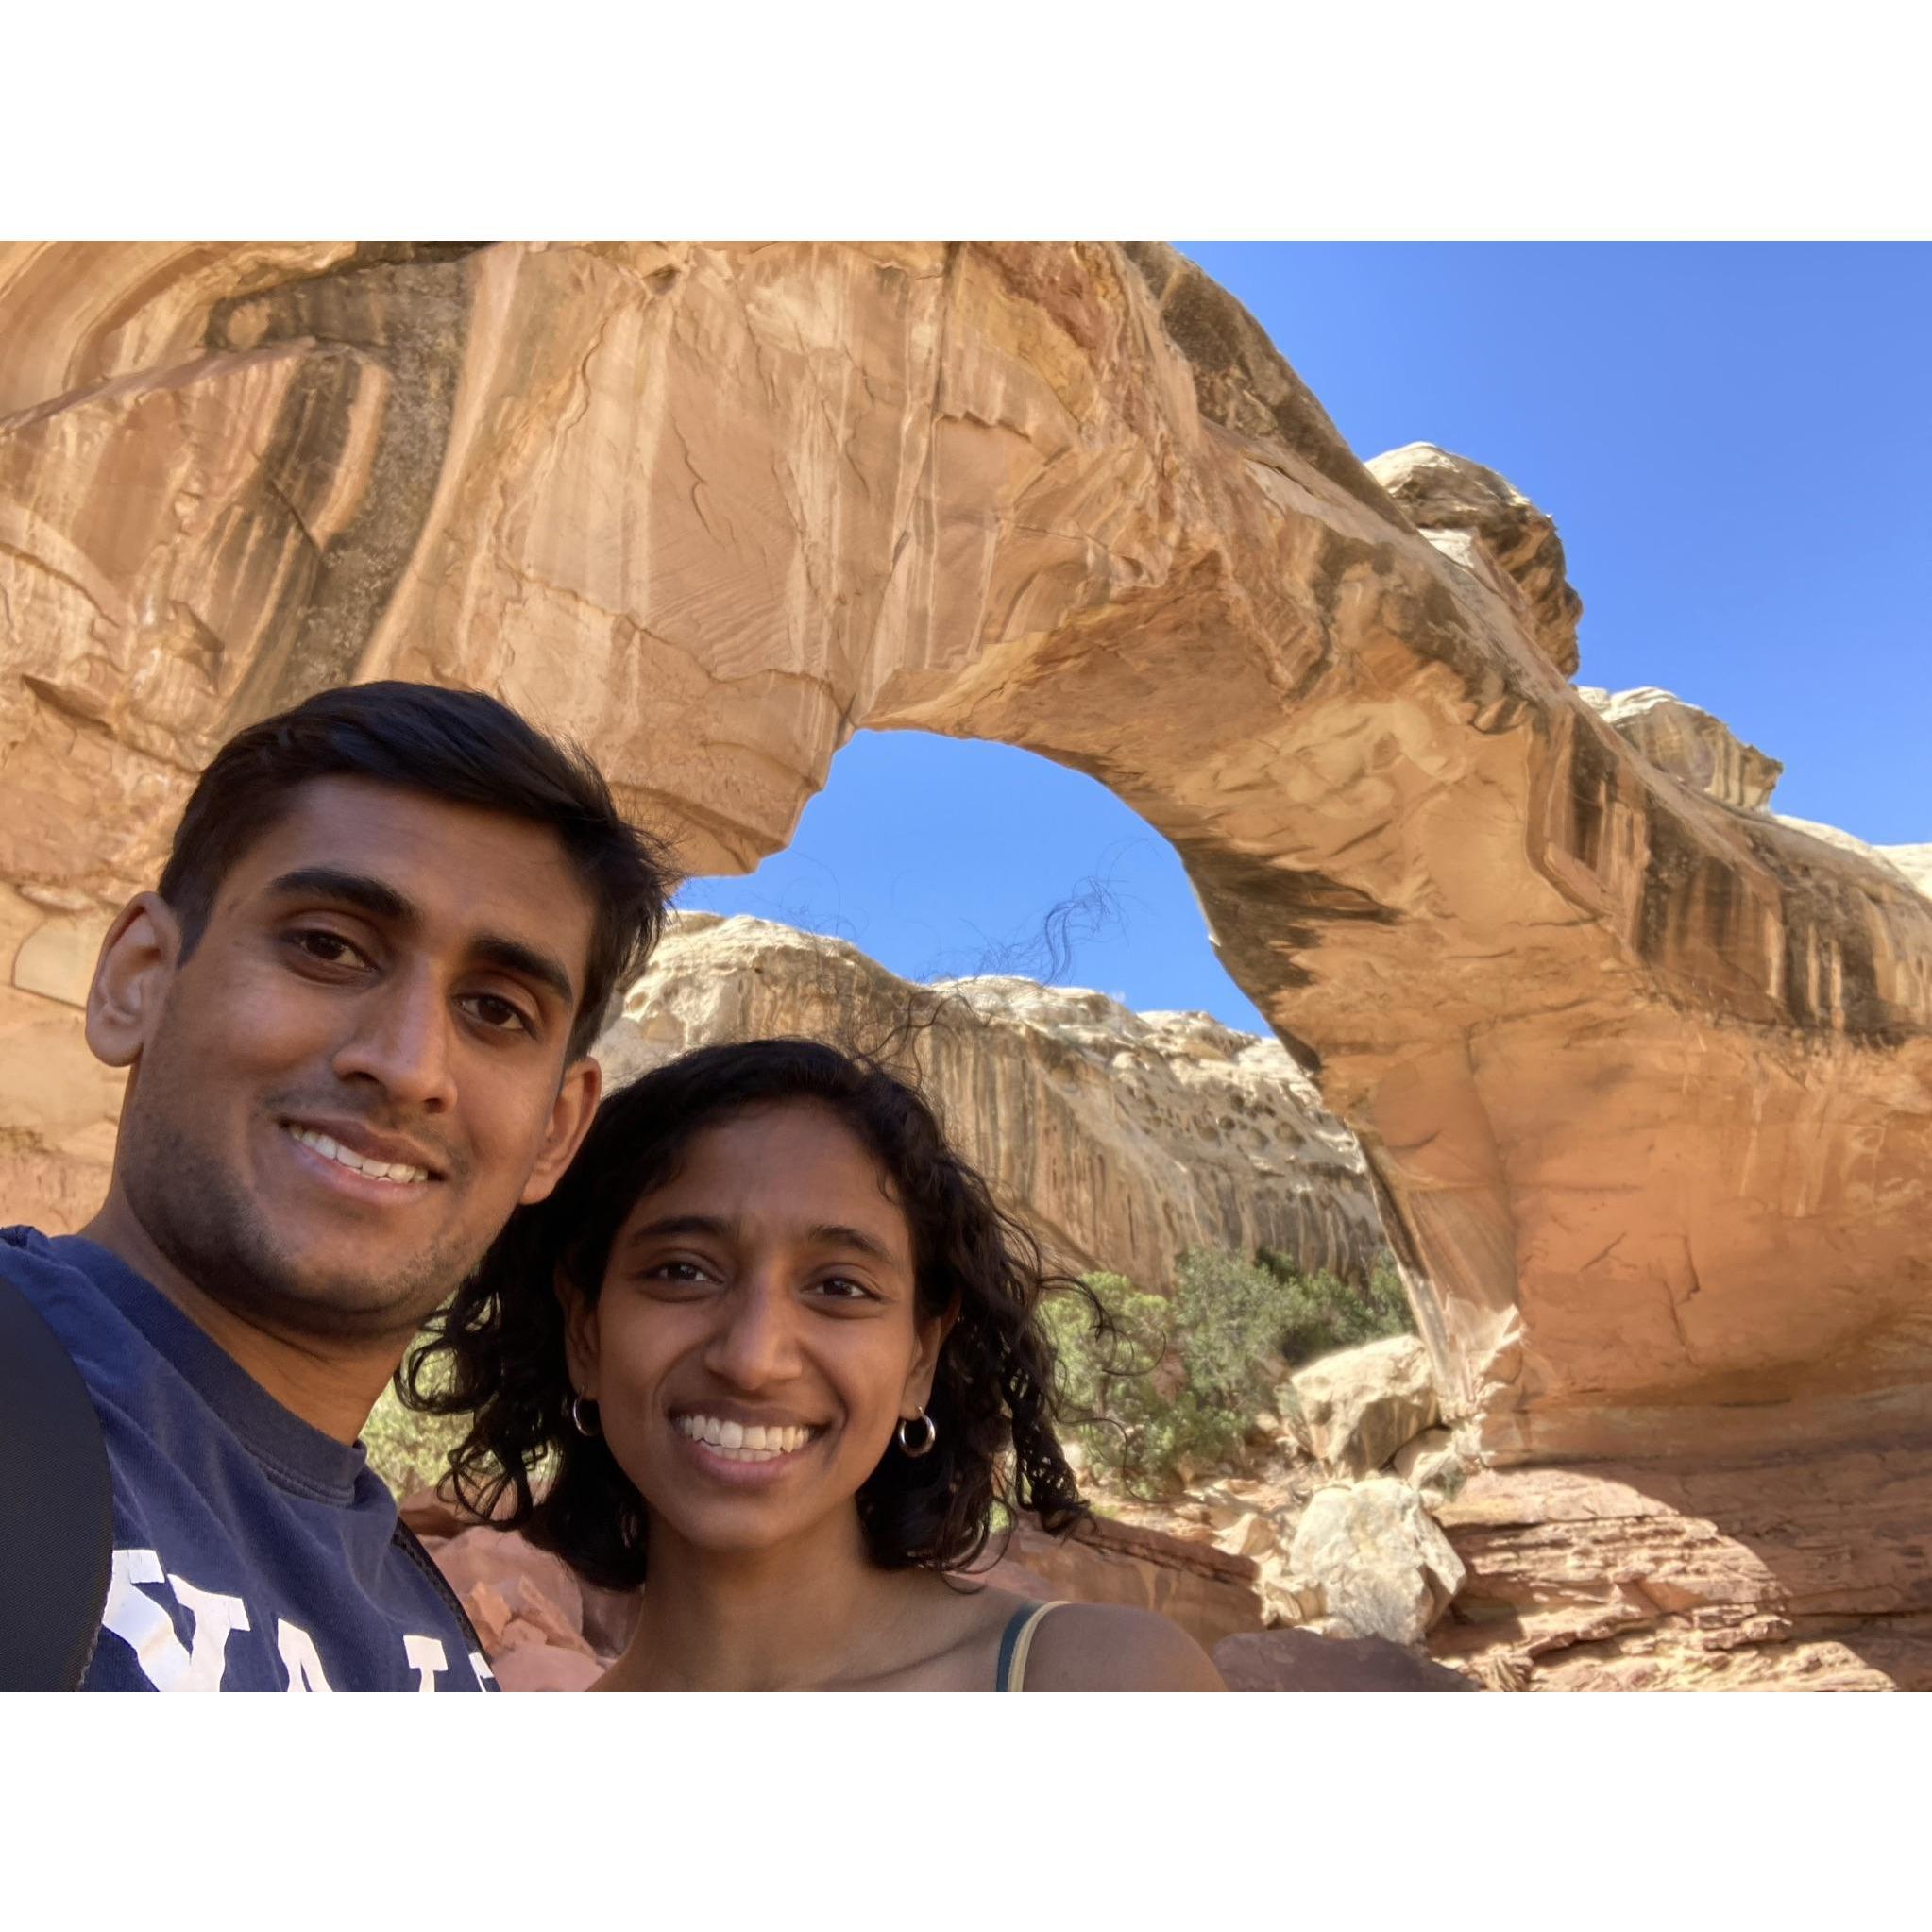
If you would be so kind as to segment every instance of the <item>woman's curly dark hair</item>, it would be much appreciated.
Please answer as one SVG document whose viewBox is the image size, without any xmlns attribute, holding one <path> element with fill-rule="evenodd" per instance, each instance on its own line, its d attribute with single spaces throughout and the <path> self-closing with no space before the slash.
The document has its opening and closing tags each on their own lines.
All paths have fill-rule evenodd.
<svg viewBox="0 0 1932 1932">
<path fill-rule="evenodd" d="M 585 1438 L 572 1427 L 564 1311 L 552 1285 L 558 1272 L 589 1305 L 597 1300 L 615 1237 L 636 1201 L 669 1179 L 696 1135 L 750 1107 L 806 1099 L 831 1109 L 881 1163 L 911 1229 L 919 1313 L 958 1314 L 941 1348 L 928 1411 L 938 1432 L 932 1452 L 911 1459 L 890 1449 L 856 1498 L 869 1551 L 880 1566 L 954 1571 L 972 1566 L 988 1545 L 994 1504 L 1031 1511 L 1050 1533 L 1064 1534 L 1087 1512 L 1054 1432 L 1054 1353 L 1037 1314 L 1042 1293 L 1082 1285 L 1047 1272 L 1034 1238 L 994 1205 L 984 1180 L 951 1149 L 936 1115 L 919 1094 L 874 1061 L 804 1039 L 779 1039 L 700 1048 L 606 1096 L 577 1158 L 549 1199 L 518 1211 L 473 1277 L 439 1314 L 395 1381 L 406 1406 L 443 1415 L 473 1414 L 468 1434 L 451 1458 L 454 1488 L 465 1505 L 560 1556 L 592 1584 L 632 1589 L 646 1577 L 645 1506 L 601 1436 Z M 549 1483 L 539 1488 L 536 1472 L 553 1458 Z"/>
</svg>

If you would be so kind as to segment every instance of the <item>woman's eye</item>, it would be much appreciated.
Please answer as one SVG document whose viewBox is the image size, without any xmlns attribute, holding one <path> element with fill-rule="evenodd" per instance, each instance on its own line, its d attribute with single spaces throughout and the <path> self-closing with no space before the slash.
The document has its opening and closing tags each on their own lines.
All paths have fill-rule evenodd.
<svg viewBox="0 0 1932 1932">
<path fill-rule="evenodd" d="M 649 1278 L 684 1284 L 697 1284 L 708 1281 L 711 1278 L 706 1270 L 699 1264 L 686 1261 L 669 1261 L 653 1264 L 647 1272 Z"/>
<path fill-rule="evenodd" d="M 817 1291 L 830 1298 L 843 1300 L 867 1300 L 876 1298 L 871 1290 L 850 1278 L 829 1278 L 816 1284 Z"/>
</svg>

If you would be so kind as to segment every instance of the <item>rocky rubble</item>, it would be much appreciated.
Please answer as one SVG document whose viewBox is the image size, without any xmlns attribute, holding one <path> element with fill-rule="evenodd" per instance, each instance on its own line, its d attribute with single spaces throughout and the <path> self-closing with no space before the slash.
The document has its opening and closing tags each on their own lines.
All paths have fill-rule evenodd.
<svg viewBox="0 0 1932 1932">
<path fill-rule="evenodd" d="M 1105 1507 L 1253 1562 L 1263 1622 L 1340 1640 L 1377 1640 L 1415 1655 L 1445 1617 L 1464 1582 L 1465 1567 L 1431 1515 L 1462 1486 L 1467 1466 L 1454 1432 L 1437 1426 L 1439 1407 L 1422 1346 L 1413 1337 L 1395 1337 L 1334 1353 L 1301 1369 L 1282 1395 L 1297 1397 L 1301 1420 L 1279 1427 L 1251 1472 L 1198 1481 L 1180 1498 L 1154 1503 L 1106 1494 Z M 1298 1403 L 1283 1398 L 1280 1407 L 1294 1416 Z"/>
</svg>

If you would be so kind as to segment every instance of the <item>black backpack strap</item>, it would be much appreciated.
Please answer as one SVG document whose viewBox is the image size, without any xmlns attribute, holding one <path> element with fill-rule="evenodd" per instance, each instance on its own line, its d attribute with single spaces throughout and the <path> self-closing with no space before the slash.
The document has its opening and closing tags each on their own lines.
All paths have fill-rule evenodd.
<svg viewBox="0 0 1932 1932">
<path fill-rule="evenodd" d="M 110 1585 L 113 1530 L 111 1481 L 99 1421 L 85 1383 L 59 1338 L 21 1292 L 0 1272 L 0 1691 L 76 1689 L 93 1653 Z"/>
</svg>

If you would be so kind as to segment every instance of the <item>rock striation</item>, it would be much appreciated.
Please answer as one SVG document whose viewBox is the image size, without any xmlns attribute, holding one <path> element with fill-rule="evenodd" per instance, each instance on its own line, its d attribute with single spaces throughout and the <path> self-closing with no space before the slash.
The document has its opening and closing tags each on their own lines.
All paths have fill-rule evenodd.
<svg viewBox="0 0 1932 1932">
<path fill-rule="evenodd" d="M 1169 1286 L 1178 1254 L 1197 1244 L 1243 1255 L 1266 1246 L 1348 1279 L 1363 1280 L 1386 1250 L 1361 1151 L 1280 1042 L 1234 1032 L 1201 1013 L 1135 1013 L 1103 994 L 1000 975 L 917 986 L 898 979 L 847 942 L 750 918 L 681 915 L 598 1049 L 613 1082 L 698 1045 L 785 1034 L 810 1036 L 877 1054 L 917 1080 L 965 1153 L 1064 1268 L 1118 1272 L 1157 1292 Z"/>
<path fill-rule="evenodd" d="M 126 890 L 149 881 L 194 771 L 234 726 L 342 679 L 402 675 L 486 687 L 589 744 L 633 810 L 678 838 L 694 871 L 743 870 L 783 844 L 852 730 L 920 728 L 1025 746 L 1103 781 L 1177 847 L 1225 962 L 1361 1143 L 1392 1244 L 1410 1269 L 1446 1412 L 1472 1417 L 1498 1465 L 1831 1454 L 1932 1438 L 1932 905 L 1902 872 L 1672 779 L 1570 689 L 1556 553 L 1509 492 L 1423 459 L 1364 466 L 1249 315 L 1160 244 L 403 245 L 12 245 L 0 249 L 0 1182 L 9 1209 L 62 1225 L 100 1186 L 114 1095 L 78 1050 L 77 959 Z"/>
</svg>

